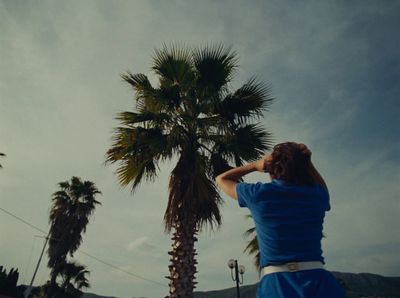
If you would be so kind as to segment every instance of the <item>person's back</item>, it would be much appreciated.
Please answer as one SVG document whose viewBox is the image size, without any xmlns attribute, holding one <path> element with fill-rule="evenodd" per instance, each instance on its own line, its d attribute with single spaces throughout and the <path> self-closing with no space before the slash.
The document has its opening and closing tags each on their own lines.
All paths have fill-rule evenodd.
<svg viewBox="0 0 400 298">
<path fill-rule="evenodd" d="M 328 193 L 324 188 L 318 185 L 308 186 L 300 186 L 286 183 L 281 180 L 272 180 L 272 183 L 263 183 L 251 184 L 241 183 L 237 186 L 239 203 L 241 207 L 248 207 L 252 214 L 256 227 L 260 250 L 260 264 L 262 267 L 294 261 L 324 261 L 322 256 L 321 243 L 324 216 L 326 211 L 330 209 Z"/>
<path fill-rule="evenodd" d="M 310 160 L 311 153 L 306 146 L 302 147 L 295 143 L 285 143 L 277 146 L 272 155 L 262 162 L 234 169 L 222 174 L 216 181 L 227 194 L 238 200 L 240 206 L 248 208 L 251 212 L 255 223 L 260 252 L 260 261 L 262 277 L 258 288 L 257 297 L 262 298 L 286 297 L 293 298 L 338 298 L 345 297 L 344 291 L 337 282 L 331 273 L 323 268 L 324 260 L 321 247 L 322 231 L 325 212 L 330 210 L 329 197 L 326 185 L 322 178 L 313 167 Z M 237 183 L 238 178 L 254 170 L 268 171 L 272 178 L 272 183 Z M 235 190 L 231 189 L 235 184 Z"/>
</svg>

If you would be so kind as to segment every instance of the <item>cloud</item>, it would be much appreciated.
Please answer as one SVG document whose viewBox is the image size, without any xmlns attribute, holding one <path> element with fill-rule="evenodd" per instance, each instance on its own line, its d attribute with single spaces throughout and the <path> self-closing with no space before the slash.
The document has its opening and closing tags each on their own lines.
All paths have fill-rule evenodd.
<svg viewBox="0 0 400 298">
<path fill-rule="evenodd" d="M 144 254 L 152 254 L 152 255 L 157 252 L 157 248 L 156 246 L 151 244 L 149 238 L 145 236 L 144 237 L 140 237 L 130 242 L 129 243 L 127 246 L 127 250 L 132 252 L 133 251 L 138 252 Z"/>
<path fill-rule="evenodd" d="M 7 154 L 0 176 L 0 205 L 46 230 L 51 195 L 56 189 L 56 183 L 76 175 L 95 182 L 103 194 L 100 198 L 103 205 L 97 209 L 84 237 L 84 243 L 89 252 L 116 265 L 125 264 L 128 270 L 161 281 L 168 271 L 170 240 L 163 232 L 162 220 L 167 200 L 168 177 L 173 164 L 161 165 L 161 174 L 156 184 L 143 183 L 134 195 L 118 186 L 112 168 L 103 168 L 104 154 L 110 143 L 112 128 L 118 123 L 113 119 L 118 111 L 132 109 L 132 91 L 119 79 L 119 74 L 127 70 L 149 74 L 153 78 L 149 69 L 153 49 L 165 42 L 183 41 L 196 46 L 211 42 L 221 42 L 233 46 L 240 56 L 240 68 L 232 85 L 237 87 L 254 74 L 271 83 L 275 102 L 263 120 L 277 141 L 296 140 L 307 142 L 314 151 L 316 164 L 326 178 L 330 189 L 333 209 L 326 217 L 325 252 L 328 262 L 344 271 L 359 270 L 383 274 L 398 274 L 399 270 L 390 264 L 393 253 L 390 247 L 398 247 L 398 237 L 392 230 L 400 225 L 398 196 L 399 190 L 398 123 L 400 86 L 398 80 L 400 41 L 395 38 L 399 25 L 398 11 L 400 2 L 386 1 L 384 5 L 375 1 L 351 2 L 328 2 L 311 0 L 300 3 L 289 1 L 256 1 L 244 4 L 240 1 L 125 1 L 113 2 L 88 0 L 80 3 L 44 0 L 39 2 L 0 1 L 0 119 L 1 151 Z M 241 235 L 252 224 L 242 218 L 246 211 L 227 198 L 222 210 L 225 225 L 212 235 L 202 233 L 196 247 L 199 254 L 199 288 L 204 289 L 232 286 L 226 262 L 230 258 L 237 258 L 247 267 L 246 282 L 257 282 L 251 258 L 243 254 L 244 241 Z M 33 231 L 5 215 L 0 215 L 0 238 L 8 240 L 1 243 L 0 257 L 8 268 L 17 267 L 25 273 Z M 132 297 L 132 280 L 111 279 L 104 265 L 85 258 L 92 272 L 93 291 L 121 297 Z M 152 297 L 161 297 L 166 291 L 145 285 L 134 289 Z M 253 176 L 248 181 L 263 180 L 264 176 Z"/>
</svg>

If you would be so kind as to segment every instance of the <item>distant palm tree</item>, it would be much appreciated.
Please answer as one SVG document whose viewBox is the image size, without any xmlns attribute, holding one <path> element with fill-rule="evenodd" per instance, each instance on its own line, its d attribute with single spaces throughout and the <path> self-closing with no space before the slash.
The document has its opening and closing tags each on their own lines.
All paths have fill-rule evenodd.
<svg viewBox="0 0 400 298">
<path fill-rule="evenodd" d="M 269 89 L 253 78 L 235 91 L 229 91 L 229 85 L 238 66 L 236 54 L 221 45 L 209 46 L 199 49 L 191 49 L 184 46 L 175 45 L 155 51 L 152 68 L 158 79 L 158 87 L 153 87 L 146 75 L 128 73 L 121 76 L 136 92 L 136 111 L 132 112 L 128 111 L 119 113 L 117 118 L 121 126 L 114 131 L 114 142 L 106 155 L 106 163 L 118 163 L 117 174 L 121 185 L 126 186 L 130 184 L 134 191 L 143 180 L 153 181 L 157 175 L 158 163 L 165 160 L 178 159 L 170 177 L 168 205 L 164 217 L 166 232 L 173 230 L 170 272 L 170 297 L 192 297 L 195 285 L 196 261 L 196 251 L 194 245 L 197 240 L 196 235 L 201 228 L 208 224 L 212 228 L 221 224 L 220 206 L 221 198 L 214 183 L 215 176 L 230 168 L 230 162 L 238 166 L 245 161 L 253 161 L 260 157 L 269 147 L 269 134 L 254 120 L 262 116 L 271 100 Z"/>
<path fill-rule="evenodd" d="M 0 156 L 7 156 L 5 154 L 0 152 Z M 0 168 L 2 168 L 2 165 L 0 163 Z"/>
<path fill-rule="evenodd" d="M 82 182 L 80 178 L 76 177 L 72 177 L 71 182 L 66 181 L 59 184 L 60 190 L 54 193 L 52 197 L 53 204 L 50 213 L 49 223 L 50 223 L 48 257 L 49 255 L 48 266 L 51 270 L 51 277 L 50 282 L 49 297 L 53 297 L 56 284 L 56 279 L 66 262 L 67 254 L 73 257 L 74 252 L 78 249 L 82 241 L 82 235 L 85 231 L 90 217 L 94 211 L 97 204 L 101 203 L 95 199 L 96 195 L 101 193 L 95 186 L 93 182 L 87 181 Z"/>
<path fill-rule="evenodd" d="M 65 293 L 67 297 L 76 297 L 78 298 L 82 296 L 82 290 L 91 286 L 88 281 L 87 276 L 90 272 L 88 271 L 86 267 L 74 262 L 67 262 L 61 266 L 59 277 L 61 278 L 60 287 L 63 293 Z"/>
<path fill-rule="evenodd" d="M 57 282 L 53 290 L 53 296 L 60 298 L 80 298 L 83 294 L 82 290 L 91 287 L 86 276 L 90 273 L 85 266 L 79 264 L 75 262 L 67 262 L 62 264 L 61 264 L 57 278 L 59 282 Z M 36 289 L 33 293 L 37 296 L 45 298 L 49 297 L 48 292 L 50 289 L 50 282 L 48 282 L 41 287 Z"/>
</svg>

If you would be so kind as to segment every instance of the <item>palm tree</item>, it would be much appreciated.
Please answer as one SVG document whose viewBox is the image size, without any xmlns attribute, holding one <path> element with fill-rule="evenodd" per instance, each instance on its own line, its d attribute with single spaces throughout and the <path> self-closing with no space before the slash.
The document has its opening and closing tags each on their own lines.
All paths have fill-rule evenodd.
<svg viewBox="0 0 400 298">
<path fill-rule="evenodd" d="M 77 177 L 72 177 L 70 182 L 67 181 L 59 183 L 60 190 L 54 193 L 52 197 L 53 204 L 50 213 L 49 221 L 50 223 L 49 240 L 48 257 L 49 255 L 48 266 L 51 270 L 51 276 L 49 293 L 49 297 L 53 296 L 56 285 L 56 279 L 59 274 L 62 267 L 66 262 L 67 254 L 72 257 L 74 253 L 79 247 L 82 241 L 82 234 L 86 232 L 86 228 L 90 218 L 95 209 L 96 205 L 101 203 L 95 199 L 96 195 L 101 193 L 95 186 L 93 182 L 87 181 L 83 181 Z"/>
<path fill-rule="evenodd" d="M 86 276 L 90 273 L 86 267 L 74 262 L 67 262 L 62 265 L 59 275 L 61 279 L 60 288 L 63 293 L 65 293 L 66 297 L 77 297 L 77 298 L 82 296 L 82 289 L 91 287 Z"/>
<path fill-rule="evenodd" d="M 165 46 L 160 50 L 156 50 L 153 59 L 152 68 L 158 79 L 158 87 L 153 87 L 146 75 L 127 73 L 121 76 L 135 91 L 136 110 L 121 112 L 117 117 L 121 125 L 115 129 L 113 146 L 106 152 L 106 164 L 113 163 L 119 164 L 116 171 L 120 185 L 131 186 L 133 192 L 143 180 L 153 181 L 157 174 L 159 161 L 178 160 L 170 176 L 168 202 L 164 217 L 166 232 L 173 231 L 171 257 L 171 265 L 169 265 L 170 297 L 193 297 L 193 290 L 195 286 L 196 260 L 196 251 L 194 247 L 197 233 L 207 225 L 212 228 L 221 224 L 221 216 L 219 208 L 222 201 L 213 179 L 222 172 L 230 168 L 230 162 L 238 166 L 245 161 L 252 161 L 260 157 L 270 147 L 269 134 L 255 120 L 261 116 L 272 100 L 269 88 L 252 78 L 236 91 L 229 91 L 229 85 L 238 66 L 236 53 L 220 45 L 208 46 L 197 49 L 192 49 L 185 46 L 175 45 L 169 47 Z"/>
<path fill-rule="evenodd" d="M 57 278 L 60 282 L 56 284 L 55 289 L 53 289 L 53 295 L 58 298 L 77 298 L 81 297 L 83 293 L 82 290 L 91 287 L 86 276 L 90 273 L 85 266 L 79 264 L 75 262 L 68 262 L 61 264 Z M 48 282 L 40 288 L 37 288 L 35 294 L 40 297 L 49 297 L 47 293 L 50 289 L 50 282 Z"/>
</svg>

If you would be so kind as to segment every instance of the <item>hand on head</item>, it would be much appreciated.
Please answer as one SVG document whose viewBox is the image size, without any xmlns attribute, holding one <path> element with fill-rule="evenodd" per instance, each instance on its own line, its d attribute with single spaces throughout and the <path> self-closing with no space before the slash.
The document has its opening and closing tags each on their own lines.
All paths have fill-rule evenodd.
<svg viewBox="0 0 400 298">
<path fill-rule="evenodd" d="M 257 171 L 264 172 L 268 172 L 269 166 L 272 160 L 272 155 L 268 154 L 270 155 L 267 155 L 255 162 L 255 164 Z"/>
<path fill-rule="evenodd" d="M 257 171 L 264 172 L 269 172 L 270 168 L 271 165 L 273 161 L 273 157 L 272 156 L 274 152 L 272 152 L 272 153 L 265 156 L 261 159 L 259 160 L 255 163 Z M 312 154 L 310 150 L 305 144 L 301 143 L 289 142 L 291 143 L 283 143 L 286 144 L 291 144 L 292 148 L 296 148 L 297 147 L 300 151 L 301 153 L 310 158 Z M 281 144 L 276 145 L 280 147 Z"/>
<path fill-rule="evenodd" d="M 298 143 L 298 147 L 301 151 L 301 152 L 307 156 L 311 157 L 311 153 L 312 154 L 310 150 L 306 145 L 302 143 Z"/>
</svg>

